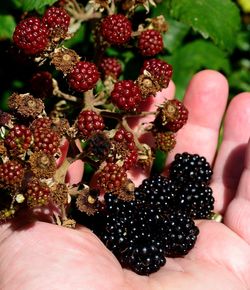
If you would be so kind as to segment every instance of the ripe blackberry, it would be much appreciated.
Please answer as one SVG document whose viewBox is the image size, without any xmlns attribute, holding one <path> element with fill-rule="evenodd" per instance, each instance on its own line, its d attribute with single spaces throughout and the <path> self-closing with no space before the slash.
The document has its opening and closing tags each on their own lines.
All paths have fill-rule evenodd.
<svg viewBox="0 0 250 290">
<path fill-rule="evenodd" d="M 122 201 L 111 194 L 105 194 L 105 200 L 107 213 L 105 231 L 101 234 L 101 238 L 105 244 L 116 256 L 123 266 L 131 269 L 141 275 L 147 275 L 158 270 L 162 266 L 165 264 L 165 260 L 163 248 L 161 242 L 158 242 L 161 238 L 163 234 L 163 227 L 164 219 L 159 216 L 158 210 L 150 207 L 139 206 L 136 201 Z"/>
<path fill-rule="evenodd" d="M 14 160 L 10 160 L 5 163 L 0 165 L 0 187 L 3 187 L 1 188 L 20 186 L 24 176 L 24 169 L 23 167 L 18 161 Z"/>
<path fill-rule="evenodd" d="M 115 15 L 110 15 L 104 18 L 101 24 L 101 29 L 100 27 L 101 34 L 105 40 L 111 44 L 117 45 L 121 45 L 127 43 L 131 37 L 132 30 L 132 26 L 130 20 L 125 16 L 121 14 L 113 14 Z"/>
<path fill-rule="evenodd" d="M 48 202 L 50 194 L 50 190 L 48 186 L 44 183 L 40 182 L 39 179 L 33 178 L 27 183 L 27 188 L 25 192 L 25 195 L 27 199 L 27 202 L 28 206 L 33 208 L 34 207 L 46 205 Z"/>
<path fill-rule="evenodd" d="M 151 59 L 145 60 L 141 69 L 141 73 L 145 72 L 143 71 L 145 70 L 149 72 L 152 76 L 159 84 L 162 88 L 167 88 L 172 77 L 173 69 L 171 65 L 162 60 L 153 58 L 154 59 Z"/>
<path fill-rule="evenodd" d="M 196 227 L 194 222 L 189 216 L 182 212 L 176 212 L 178 213 L 173 213 L 169 215 L 167 219 L 168 229 L 166 235 L 165 255 L 168 257 L 176 257 L 185 255 L 193 248 L 195 243 L 197 239 L 197 235 L 199 234 L 199 229 Z"/>
<path fill-rule="evenodd" d="M 105 126 L 104 123 L 102 116 L 94 111 L 90 110 L 85 110 L 81 112 L 80 113 L 77 119 L 77 126 L 79 135 L 80 135 L 85 138 L 91 137 L 90 136 L 94 133 L 95 133 L 99 132 L 103 130 Z"/>
<path fill-rule="evenodd" d="M 169 176 L 172 180 L 180 182 L 190 181 L 195 182 L 202 182 L 207 183 L 210 181 L 212 174 L 212 169 L 210 165 L 207 161 L 206 158 L 197 154 L 190 154 L 186 152 L 183 152 L 185 153 L 175 155 L 175 158 L 171 164 L 169 170 Z"/>
<path fill-rule="evenodd" d="M 34 151 L 42 151 L 48 154 L 54 155 L 54 154 L 58 152 L 60 144 L 60 138 L 58 134 L 59 133 L 57 133 L 51 129 L 47 128 L 42 128 L 34 131 L 33 135 L 34 137 L 34 142 L 33 147 Z"/>
<path fill-rule="evenodd" d="M 138 47 L 140 52 L 143 56 L 153 56 L 159 53 L 163 50 L 163 42 L 162 35 L 156 30 L 152 29 L 148 29 L 148 30 L 143 31 L 139 37 L 138 43 Z"/>
<path fill-rule="evenodd" d="M 209 217 L 214 207 L 214 199 L 212 189 L 204 183 L 186 182 L 181 183 L 177 180 L 178 186 L 177 184 L 179 194 L 177 196 L 175 206 L 180 210 L 187 213 L 191 218 L 198 219 L 205 219 Z"/>
<path fill-rule="evenodd" d="M 70 21 L 70 17 L 65 9 L 63 8 L 56 7 L 52 6 L 46 10 L 44 15 L 42 19 L 43 23 L 52 31 L 55 29 L 61 29 L 65 34 L 68 30 L 68 29 Z"/>
<path fill-rule="evenodd" d="M 132 133 L 127 131 L 123 128 L 119 128 L 115 134 L 113 138 L 113 140 L 111 148 L 111 153 L 109 158 L 109 162 L 114 162 L 121 161 L 123 166 L 126 170 L 130 169 L 134 164 L 135 166 L 138 156 L 138 154 L 136 146 L 134 141 L 134 137 Z"/>
<path fill-rule="evenodd" d="M 101 193 L 109 192 L 113 192 L 118 193 L 121 188 L 125 182 L 126 182 L 127 178 L 126 170 L 122 167 L 121 167 L 114 163 L 107 163 L 100 171 L 96 173 L 96 188 L 100 190 Z"/>
<path fill-rule="evenodd" d="M 163 106 L 158 108 L 156 113 L 156 117 L 154 121 L 154 126 L 155 124 L 156 129 L 163 131 L 169 131 L 176 132 L 180 129 L 186 124 L 188 117 L 188 111 L 184 105 L 183 104 L 183 103 L 177 100 L 167 100 L 163 105 Z"/>
<path fill-rule="evenodd" d="M 4 141 L 6 146 L 10 151 L 12 154 L 17 155 L 26 152 L 29 147 L 30 147 L 32 140 L 32 133 L 29 128 L 23 125 L 19 125 L 17 124 L 9 131 Z"/>
<path fill-rule="evenodd" d="M 19 22 L 15 29 L 13 36 L 13 40 L 15 44 L 27 54 L 30 55 L 38 54 L 44 51 L 47 46 L 49 42 L 49 32 L 45 24 L 37 17 L 29 17 Z"/>
<path fill-rule="evenodd" d="M 100 63 L 100 68 L 104 77 L 110 76 L 114 78 L 114 79 L 118 79 L 122 71 L 122 69 L 121 65 L 117 59 L 116 58 L 106 57 L 107 58 L 103 58 L 101 65 Z"/>
<path fill-rule="evenodd" d="M 41 117 L 36 119 L 31 123 L 30 128 L 33 132 L 34 131 L 38 129 L 49 128 L 51 128 L 52 122 L 52 120 L 48 117 Z"/>
<path fill-rule="evenodd" d="M 147 242 L 142 244 L 136 244 L 138 245 L 128 247 L 122 255 L 120 259 L 122 264 L 126 267 L 128 267 L 136 273 L 140 275 L 148 275 L 158 270 L 163 266 L 164 266 L 166 262 L 166 257 L 165 259 L 164 253 L 161 248 L 156 246 L 152 243 L 151 242 Z"/>
<path fill-rule="evenodd" d="M 140 90 L 138 86 L 131 80 L 122 80 L 124 81 L 119 81 L 115 83 L 113 91 L 111 93 L 111 101 L 121 110 L 128 111 L 126 112 L 131 112 L 136 111 L 140 106 L 141 101 L 142 103 L 142 95 Z"/>
<path fill-rule="evenodd" d="M 84 92 L 94 88 L 99 78 L 99 73 L 95 64 L 87 61 L 79 61 L 68 75 L 68 83 L 70 87 L 76 91 L 80 92 Z"/>
<path fill-rule="evenodd" d="M 143 180 L 142 184 L 135 190 L 135 197 L 139 202 L 144 203 L 153 208 L 157 207 L 160 211 L 162 215 L 167 214 L 171 209 L 175 203 L 176 194 L 178 189 L 172 181 L 165 177 L 161 175 L 153 175 L 153 176 Z"/>
<path fill-rule="evenodd" d="M 53 93 L 53 84 L 52 77 L 51 73 L 50 73 L 46 71 L 41 71 L 36 73 L 32 76 L 32 77 L 30 81 L 31 93 L 32 93 L 34 97 L 42 99 L 44 99 L 48 97 L 51 97 Z"/>
</svg>

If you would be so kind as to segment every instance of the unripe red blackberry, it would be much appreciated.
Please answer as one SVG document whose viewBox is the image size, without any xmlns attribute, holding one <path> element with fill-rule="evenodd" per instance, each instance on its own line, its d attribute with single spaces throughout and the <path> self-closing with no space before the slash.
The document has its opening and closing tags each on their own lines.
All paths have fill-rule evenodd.
<svg viewBox="0 0 250 290">
<path fill-rule="evenodd" d="M 68 83 L 70 87 L 76 91 L 80 92 L 84 92 L 94 88 L 99 78 L 99 73 L 95 64 L 87 61 L 81 61 L 76 64 L 71 72 L 68 76 Z"/>
<path fill-rule="evenodd" d="M 97 173 L 96 180 L 96 187 L 101 193 L 110 192 L 115 192 L 119 191 L 127 179 L 127 176 L 125 168 L 121 167 L 114 163 L 107 163 L 103 169 L 101 171 Z"/>
<path fill-rule="evenodd" d="M 152 76 L 159 84 L 162 88 L 167 88 L 169 84 L 169 82 L 172 76 L 173 70 L 171 65 L 162 60 L 153 58 L 154 59 L 149 59 L 144 61 L 141 71 L 142 74 L 144 70 L 147 70 Z"/>
<path fill-rule="evenodd" d="M 130 39 L 132 31 L 132 26 L 130 20 L 125 16 L 121 14 L 113 14 L 115 15 L 110 15 L 104 18 L 101 24 L 101 33 L 104 39 L 111 44 L 117 45 L 121 45 L 126 43 Z"/>
<path fill-rule="evenodd" d="M 49 128 L 51 128 L 52 122 L 52 120 L 48 117 L 40 117 L 42 118 L 37 118 L 31 123 L 30 128 L 33 132 L 34 131 L 38 129 Z"/>
<path fill-rule="evenodd" d="M 60 139 L 59 134 L 51 129 L 47 128 L 42 128 L 34 131 L 33 135 L 34 137 L 34 142 L 33 147 L 34 151 L 42 151 L 48 154 L 50 154 L 52 155 L 58 152 L 60 144 Z"/>
<path fill-rule="evenodd" d="M 140 90 L 138 86 L 131 80 L 122 80 L 124 81 L 119 81 L 115 83 L 113 91 L 111 93 L 111 101 L 121 110 L 132 112 L 137 110 L 143 98 Z"/>
<path fill-rule="evenodd" d="M 153 56 L 159 53 L 163 50 L 163 42 L 162 35 L 156 30 L 152 29 L 148 29 L 148 30 L 143 31 L 139 37 L 138 43 L 138 47 L 140 52 L 143 56 Z"/>
<path fill-rule="evenodd" d="M 99 132 L 103 130 L 105 126 L 104 123 L 102 116 L 95 112 L 96 111 L 88 110 L 84 110 L 79 114 L 76 125 L 77 125 L 79 135 L 84 137 L 87 138 L 93 134 Z"/>
<path fill-rule="evenodd" d="M 157 110 L 156 117 L 154 123 L 155 127 L 160 130 L 162 130 L 176 132 L 180 129 L 186 124 L 188 117 L 188 111 L 187 109 L 181 101 L 175 99 L 173 100 L 169 100 L 164 103 L 162 107 L 159 107 Z"/>
<path fill-rule="evenodd" d="M 36 97 L 39 98 L 44 99 L 48 97 L 51 97 L 53 93 L 53 87 L 52 74 L 47 71 L 42 71 L 35 73 L 32 77 L 30 81 L 31 88 L 31 92 L 35 98 Z"/>
<path fill-rule="evenodd" d="M 164 132 L 158 131 L 160 132 L 154 132 L 154 134 L 153 134 L 156 146 L 156 148 L 166 152 L 172 151 L 171 150 L 175 147 L 176 143 L 175 134 L 171 132 Z"/>
<path fill-rule="evenodd" d="M 17 124 L 10 130 L 5 138 L 5 143 L 6 147 L 10 150 L 11 153 L 17 155 L 25 152 L 30 147 L 32 140 L 32 133 L 30 129 L 23 125 L 19 125 Z"/>
<path fill-rule="evenodd" d="M 29 206 L 33 208 L 34 207 L 46 205 L 48 202 L 50 194 L 50 190 L 48 186 L 44 183 L 43 183 L 38 180 L 39 179 L 33 178 L 28 182 L 27 187 L 27 191 L 26 189 L 25 195 L 27 199 L 27 203 Z"/>
<path fill-rule="evenodd" d="M 56 7 L 52 6 L 46 10 L 44 15 L 42 19 L 43 23 L 51 30 L 59 28 L 64 32 L 66 33 L 68 30 L 69 25 L 70 21 L 70 17 L 66 10 L 64 8 Z"/>
<path fill-rule="evenodd" d="M 13 36 L 13 40 L 15 44 L 27 54 L 31 55 L 36 54 L 38 54 L 44 51 L 49 42 L 49 37 L 48 39 L 49 33 L 48 29 L 46 26 L 38 17 L 29 17 L 19 22 L 15 29 Z"/>
<path fill-rule="evenodd" d="M 115 79 L 118 79 L 119 75 L 120 76 L 122 69 L 121 65 L 117 59 L 116 58 L 106 57 L 107 58 L 103 58 L 101 65 L 100 63 L 100 68 L 104 76 L 104 77 L 111 76 Z"/>
<path fill-rule="evenodd" d="M 10 160 L 5 163 L 0 165 L 0 187 L 11 187 L 20 186 L 23 179 L 24 173 L 24 169 L 23 167 L 18 161 L 14 160 Z"/>
</svg>

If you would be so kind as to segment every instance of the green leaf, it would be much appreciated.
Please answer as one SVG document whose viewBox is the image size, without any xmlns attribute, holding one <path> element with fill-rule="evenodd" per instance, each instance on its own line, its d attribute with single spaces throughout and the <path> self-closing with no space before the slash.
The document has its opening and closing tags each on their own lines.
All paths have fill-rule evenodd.
<svg viewBox="0 0 250 290">
<path fill-rule="evenodd" d="M 158 4 L 157 5 L 155 8 L 152 8 L 152 17 L 156 17 L 160 15 L 162 15 L 167 19 L 169 17 L 171 8 L 171 0 L 164 0 L 162 1 Z"/>
<path fill-rule="evenodd" d="M 193 74 L 202 69 L 209 69 L 220 70 L 228 74 L 229 74 L 230 70 L 230 63 L 225 52 L 220 49 L 213 44 L 209 41 L 203 40 L 198 40 L 191 42 L 180 48 L 175 51 L 173 55 L 161 57 L 173 66 L 173 79 L 176 85 L 176 95 L 178 99 L 182 99 L 184 95 L 184 92 Z"/>
<path fill-rule="evenodd" d="M 189 26 L 181 22 L 168 18 L 167 23 L 168 21 L 169 28 L 167 32 L 163 34 L 164 46 L 165 48 L 171 53 L 182 44 L 184 38 L 187 34 L 189 31 Z"/>
<path fill-rule="evenodd" d="M 51 5 L 55 3 L 58 0 L 12 0 L 12 1 L 15 5 L 15 6 L 24 11 L 39 10 L 40 10 L 47 5 Z"/>
<path fill-rule="evenodd" d="M 235 3 L 230 0 L 172 0 L 172 6 L 171 15 L 175 18 L 179 19 L 180 21 L 189 25 L 196 31 L 202 34 L 203 37 L 206 38 L 210 37 L 214 42 L 217 45 L 221 48 L 230 52 L 232 51 L 235 45 L 235 37 L 237 32 L 240 28 L 241 19 L 240 18 L 240 12 L 238 8 Z"/>
<path fill-rule="evenodd" d="M 11 39 L 15 28 L 16 24 L 14 17 L 11 15 L 0 15 L 0 28 L 1 26 L 0 33 L 0 40 L 9 39 Z"/>
</svg>

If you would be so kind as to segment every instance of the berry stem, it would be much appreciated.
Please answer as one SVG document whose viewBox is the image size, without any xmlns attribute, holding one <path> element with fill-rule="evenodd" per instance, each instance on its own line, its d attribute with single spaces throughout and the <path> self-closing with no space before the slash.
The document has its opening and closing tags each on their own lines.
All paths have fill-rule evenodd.
<svg viewBox="0 0 250 290">
<path fill-rule="evenodd" d="M 75 20 L 79 20 L 80 22 L 84 22 L 88 21 L 92 19 L 97 19 L 101 18 L 102 14 L 98 12 L 94 12 L 92 8 L 87 11 L 82 8 L 81 7 L 75 0 L 70 0 L 65 7 L 66 10 L 72 15 Z"/>
<path fill-rule="evenodd" d="M 63 92 L 59 89 L 58 82 L 54 79 L 52 79 L 53 83 L 53 95 L 58 96 L 56 97 L 62 98 L 68 101 L 71 101 L 76 102 L 77 100 L 77 98 L 75 96 L 67 94 Z"/>
<path fill-rule="evenodd" d="M 134 138 L 134 140 L 135 144 L 138 149 L 138 150 L 142 150 L 143 152 L 144 148 L 140 142 L 139 142 L 138 138 L 135 133 L 134 130 L 132 130 L 128 124 L 125 115 L 122 119 L 122 125 L 125 129 L 127 131 L 133 134 Z"/>
</svg>

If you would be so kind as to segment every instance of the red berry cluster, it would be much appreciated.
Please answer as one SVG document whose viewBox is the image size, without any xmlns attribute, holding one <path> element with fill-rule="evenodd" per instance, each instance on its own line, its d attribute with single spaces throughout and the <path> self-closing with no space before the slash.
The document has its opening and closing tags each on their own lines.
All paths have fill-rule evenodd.
<svg viewBox="0 0 250 290">
<path fill-rule="evenodd" d="M 44 16 L 41 18 L 34 16 L 28 17 L 19 22 L 16 27 L 13 36 L 13 40 L 17 47 L 21 49 L 25 53 L 29 55 L 35 55 L 40 54 L 45 51 L 49 49 L 50 44 L 52 35 L 55 36 L 54 29 L 59 27 L 64 33 L 64 38 L 69 27 L 70 17 L 67 12 L 63 8 L 55 7 L 49 7 L 45 12 Z M 62 37 L 62 35 L 59 36 Z"/>
</svg>

